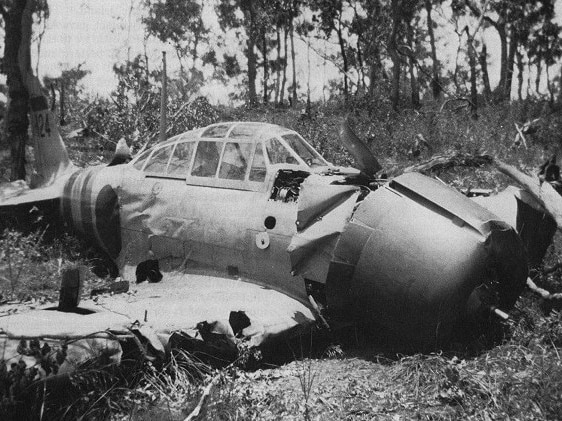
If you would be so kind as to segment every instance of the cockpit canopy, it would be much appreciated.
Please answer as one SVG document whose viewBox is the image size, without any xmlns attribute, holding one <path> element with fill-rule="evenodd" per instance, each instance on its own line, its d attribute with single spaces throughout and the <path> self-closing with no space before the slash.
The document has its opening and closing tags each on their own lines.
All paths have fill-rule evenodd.
<svg viewBox="0 0 562 421">
<path fill-rule="evenodd" d="M 200 129 L 187 132 L 173 137 L 136 157 L 131 164 L 137 169 L 149 174 L 175 178 L 184 178 L 196 180 L 202 178 L 242 181 L 252 183 L 260 183 L 265 181 L 273 166 L 309 170 L 314 167 L 331 165 L 321 155 L 296 132 L 274 124 L 249 122 L 231 122 L 216 124 Z"/>
</svg>

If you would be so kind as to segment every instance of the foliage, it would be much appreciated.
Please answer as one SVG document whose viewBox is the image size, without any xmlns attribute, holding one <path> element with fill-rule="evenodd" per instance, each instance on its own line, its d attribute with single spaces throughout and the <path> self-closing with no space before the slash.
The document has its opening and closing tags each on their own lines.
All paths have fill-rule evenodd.
<svg viewBox="0 0 562 421">
<path fill-rule="evenodd" d="M 118 86 L 110 99 L 97 98 L 91 105 L 86 116 L 87 126 L 92 135 L 99 140 L 104 150 L 112 150 L 118 139 L 125 138 L 136 152 L 146 144 L 153 144 L 158 138 L 160 111 L 160 98 L 159 81 L 161 77 L 161 72 L 155 70 L 149 71 L 144 56 L 138 56 L 133 60 L 114 68 L 118 78 Z M 204 97 L 198 97 L 190 101 L 185 99 L 185 94 L 174 88 L 180 86 L 181 82 L 177 84 L 171 83 L 171 90 L 167 107 L 167 126 L 166 131 L 167 137 L 198 127 L 204 126 L 217 121 L 218 114 Z"/>
<path fill-rule="evenodd" d="M 58 296 L 59 281 L 62 269 L 72 265 L 80 265 L 91 266 L 87 258 L 94 259 L 94 255 L 82 244 L 75 238 L 65 234 L 48 242 L 44 238 L 47 229 L 40 229 L 30 233 L 26 233 L 5 227 L 0 236 L 0 300 L 5 302 L 7 298 L 14 300 L 37 300 L 42 301 L 51 300 Z"/>
</svg>

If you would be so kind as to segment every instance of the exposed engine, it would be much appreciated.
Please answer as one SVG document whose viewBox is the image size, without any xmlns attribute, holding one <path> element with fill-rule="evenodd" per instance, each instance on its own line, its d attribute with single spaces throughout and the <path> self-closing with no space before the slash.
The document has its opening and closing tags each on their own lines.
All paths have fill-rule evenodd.
<svg viewBox="0 0 562 421">
<path fill-rule="evenodd" d="M 277 174 L 271 193 L 270 200 L 286 202 L 293 202 L 297 201 L 300 191 L 301 185 L 308 176 L 310 176 L 310 173 L 305 171 L 291 170 L 280 170 Z"/>
</svg>

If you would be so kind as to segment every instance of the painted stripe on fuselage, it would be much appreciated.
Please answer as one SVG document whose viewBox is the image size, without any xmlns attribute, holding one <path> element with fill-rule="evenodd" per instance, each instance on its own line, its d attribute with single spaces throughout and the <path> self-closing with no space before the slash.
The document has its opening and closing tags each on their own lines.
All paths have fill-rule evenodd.
<svg viewBox="0 0 562 421">
<path fill-rule="evenodd" d="M 99 172 L 99 168 L 93 168 L 88 170 L 88 172 L 85 176 L 80 193 L 80 200 L 81 222 L 84 235 L 88 237 L 92 234 L 96 236 L 96 240 L 99 244 L 99 240 L 95 234 L 93 216 L 93 203 L 92 192 L 93 176 Z"/>
<path fill-rule="evenodd" d="M 71 176 L 64 187 L 62 205 L 62 213 L 66 224 L 74 232 L 94 241 L 103 247 L 103 242 L 100 237 L 95 226 L 95 216 L 94 211 L 96 198 L 92 194 L 92 188 L 95 181 L 95 176 L 105 167 L 97 167 L 84 170 L 78 171 Z"/>
<path fill-rule="evenodd" d="M 61 203 L 61 212 L 63 219 L 65 225 L 68 230 L 73 231 L 75 230 L 72 215 L 72 199 L 71 195 L 72 193 L 73 187 L 78 177 L 82 171 L 78 170 L 72 174 L 65 184 L 63 192 L 63 197 Z"/>
</svg>

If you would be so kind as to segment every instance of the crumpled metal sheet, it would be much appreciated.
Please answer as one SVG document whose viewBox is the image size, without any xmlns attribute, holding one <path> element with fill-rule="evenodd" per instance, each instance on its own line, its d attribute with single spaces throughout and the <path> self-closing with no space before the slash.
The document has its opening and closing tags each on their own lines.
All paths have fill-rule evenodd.
<svg viewBox="0 0 562 421">
<path fill-rule="evenodd" d="M 487 197 L 475 197 L 471 199 L 501 218 L 504 221 L 517 230 L 525 245 L 531 266 L 536 266 L 540 264 L 548 248 L 551 243 L 557 227 L 556 223 L 548 214 L 541 204 L 536 201 L 528 191 L 513 186 L 509 186 L 504 190 L 495 195 Z"/>
<path fill-rule="evenodd" d="M 118 192 L 121 209 L 122 242 L 123 247 L 117 260 L 118 266 L 122 267 L 126 264 L 135 265 L 149 258 L 148 254 L 150 250 L 158 260 L 173 258 L 186 258 L 212 265 L 214 261 L 213 255 L 218 247 L 233 253 L 241 253 L 247 249 L 247 229 L 257 228 L 257 218 L 253 219 L 247 215 L 255 215 L 261 193 L 247 192 L 243 195 L 235 190 L 200 187 L 186 187 L 183 180 L 165 180 L 149 179 L 131 171 L 125 175 L 123 184 Z M 235 200 L 237 205 L 234 209 L 227 204 Z M 259 224 L 263 224 L 263 219 L 259 218 Z"/>
<path fill-rule="evenodd" d="M 72 372 L 81 365 L 89 361 L 96 359 L 108 364 L 117 364 L 121 362 L 122 350 L 118 337 L 125 335 L 133 337 L 128 327 L 131 323 L 128 318 L 120 314 L 105 312 L 82 315 L 71 313 L 67 313 L 43 309 L 0 317 L 0 352 L 9 369 L 12 363 L 23 360 L 28 368 L 36 366 L 40 367 L 44 366 L 46 360 L 50 360 L 49 366 L 58 358 L 62 348 L 66 348 L 64 355 L 57 363 L 57 372 L 52 374 L 63 374 Z M 32 352 L 30 348 L 32 340 L 37 340 L 43 347 L 46 343 L 51 350 L 49 354 Z M 22 339 L 27 346 L 22 349 Z M 48 374 L 43 369 L 42 377 Z"/>
<path fill-rule="evenodd" d="M 240 280 L 201 275 L 177 273 L 166 273 L 161 283 L 147 283 L 139 284 L 127 294 L 108 296 L 98 296 L 96 303 L 87 301 L 81 308 L 94 312 L 90 314 L 79 314 L 42 309 L 0 317 L 0 352 L 8 364 L 24 359 L 28 367 L 40 364 L 40 359 L 21 352 L 20 339 L 34 339 L 49 343 L 53 349 L 65 343 L 68 348 L 65 360 L 60 366 L 59 373 L 70 372 L 81 364 L 93 359 L 102 360 L 106 363 L 119 364 L 122 354 L 121 341 L 126 340 L 135 340 L 151 346 L 141 350 L 147 359 L 162 357 L 170 349 L 172 337 L 176 336 L 200 344 L 197 348 L 235 357 L 241 344 L 251 348 L 294 335 L 311 327 L 315 322 L 315 316 L 307 306 L 277 291 Z"/>
<path fill-rule="evenodd" d="M 293 236 L 288 249 L 293 273 L 321 283 L 325 282 L 335 246 L 341 234 L 352 215 L 360 190 L 359 186 L 321 184 L 315 181 L 315 176 L 311 176 L 302 183 L 298 204 L 297 217 L 297 233 Z"/>
<path fill-rule="evenodd" d="M 311 175 L 302 183 L 299 196 L 298 203 L 297 220 L 296 224 L 299 231 L 306 229 L 310 225 L 322 220 L 328 214 L 333 210 L 348 201 L 349 197 L 361 189 L 357 186 L 351 185 L 339 185 L 320 183 L 318 181 L 319 176 L 315 175 Z"/>
</svg>

